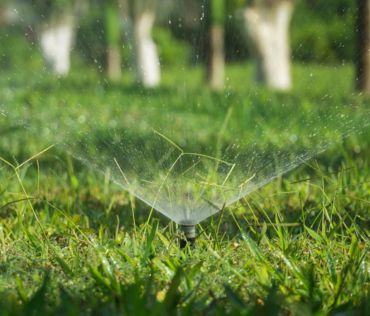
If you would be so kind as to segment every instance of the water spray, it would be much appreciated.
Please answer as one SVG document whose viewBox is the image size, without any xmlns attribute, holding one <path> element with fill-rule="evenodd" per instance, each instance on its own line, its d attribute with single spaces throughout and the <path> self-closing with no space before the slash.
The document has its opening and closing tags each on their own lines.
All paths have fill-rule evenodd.
<svg viewBox="0 0 370 316">
<path fill-rule="evenodd" d="M 193 246 L 195 245 L 196 235 L 196 229 L 195 225 L 189 224 L 180 224 L 179 227 L 183 235 L 180 240 L 180 248 L 184 248 L 188 245 Z"/>
</svg>

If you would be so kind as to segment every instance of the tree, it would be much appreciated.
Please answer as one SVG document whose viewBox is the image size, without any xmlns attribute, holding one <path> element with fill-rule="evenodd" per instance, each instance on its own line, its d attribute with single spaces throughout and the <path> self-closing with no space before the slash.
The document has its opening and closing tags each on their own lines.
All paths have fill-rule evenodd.
<svg viewBox="0 0 370 316">
<path fill-rule="evenodd" d="M 152 38 L 152 30 L 156 15 L 157 0 L 129 0 L 129 13 L 132 24 L 132 31 L 137 79 L 139 83 L 146 87 L 157 87 L 160 83 L 160 63 L 156 45 Z"/>
<path fill-rule="evenodd" d="M 357 44 L 358 52 L 356 81 L 356 86 L 358 90 L 366 93 L 370 93 L 370 0 L 357 0 L 358 9 L 357 20 L 357 29 L 358 35 Z"/>
<path fill-rule="evenodd" d="M 271 88 L 281 90 L 289 90 L 292 84 L 289 39 L 289 26 L 293 9 L 293 0 L 254 0 L 251 5 L 244 10 L 244 19 L 248 35 L 250 40 L 252 53 L 254 54 L 257 64 L 257 80 L 265 84 Z"/>
<path fill-rule="evenodd" d="M 38 30 L 41 50 L 46 63 L 53 73 L 63 76 L 69 73 L 70 67 L 70 54 L 72 49 L 75 30 L 75 1 L 71 0 L 31 0 L 30 2 L 35 12 L 39 15 L 37 30 Z"/>
<path fill-rule="evenodd" d="M 17 24 L 20 19 L 18 13 L 16 9 L 17 5 L 17 1 L 3 0 L 1 0 L 0 7 L 0 26 L 2 25 Z"/>
<path fill-rule="evenodd" d="M 8 24 L 9 18 L 9 10 L 7 6 L 7 3 L 5 2 L 0 4 L 0 25 L 3 25 Z"/>
<path fill-rule="evenodd" d="M 120 17 L 118 4 L 117 0 L 105 0 L 104 3 L 105 25 L 106 43 L 107 45 L 106 58 L 107 74 L 110 80 L 118 80 L 121 76 L 121 65 L 120 42 L 121 35 L 120 28 Z"/>
<path fill-rule="evenodd" d="M 210 87 L 215 90 L 221 90 L 224 86 L 224 72 L 225 64 L 224 41 L 224 25 L 225 5 L 224 0 L 208 0 L 209 30 L 209 48 L 208 59 L 207 76 Z"/>
</svg>

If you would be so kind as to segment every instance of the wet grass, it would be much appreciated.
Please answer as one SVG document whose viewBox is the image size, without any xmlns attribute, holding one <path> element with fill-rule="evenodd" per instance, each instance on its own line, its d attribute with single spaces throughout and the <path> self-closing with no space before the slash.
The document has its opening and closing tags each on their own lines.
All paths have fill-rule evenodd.
<svg viewBox="0 0 370 316">
<path fill-rule="evenodd" d="M 180 235 L 175 225 L 108 181 L 109 169 L 98 174 L 66 154 L 65 148 L 53 147 L 42 153 L 51 143 L 43 140 L 42 133 L 29 135 L 20 121 L 12 120 L 12 112 L 6 117 L 0 115 L 0 262 L 0 315 L 256 315 L 370 315 L 370 147 L 368 131 L 344 140 L 319 157 L 249 196 L 199 225 L 196 248 L 178 249 Z M 354 104 L 367 106 L 366 98 L 354 95 L 348 78 L 353 73 L 350 65 L 337 69 L 318 66 L 296 65 L 294 69 L 297 84 L 292 93 L 284 94 L 265 91 L 245 81 L 244 70 L 251 75 L 252 67 L 235 65 L 228 68 L 229 95 L 220 95 L 199 87 L 203 74 L 196 68 L 183 73 L 189 78 L 182 78 L 174 71 L 165 72 L 163 89 L 149 91 L 133 86 L 128 75 L 118 84 L 111 85 L 94 72 L 75 73 L 63 80 L 56 80 L 46 76 L 30 81 L 28 75 L 9 72 L 0 79 L 5 109 L 36 111 L 42 120 L 60 115 L 64 106 L 75 106 L 80 115 L 99 109 L 105 121 L 125 110 L 136 118 L 149 115 L 160 125 L 175 115 L 184 116 L 197 132 L 196 145 L 200 151 L 214 141 L 218 125 L 209 122 L 223 121 L 230 104 L 238 104 L 235 111 L 245 111 L 254 116 L 273 116 L 276 123 L 293 109 L 319 107 L 325 114 L 335 110 L 335 105 Z M 237 114 L 234 128 L 240 128 L 241 137 L 253 135 L 252 131 L 237 121 Z M 287 113 L 282 113 L 270 105 L 287 103 Z M 158 105 L 160 114 L 147 113 Z M 181 138 L 181 127 L 171 135 Z M 338 78 L 334 86 L 330 78 Z"/>
</svg>

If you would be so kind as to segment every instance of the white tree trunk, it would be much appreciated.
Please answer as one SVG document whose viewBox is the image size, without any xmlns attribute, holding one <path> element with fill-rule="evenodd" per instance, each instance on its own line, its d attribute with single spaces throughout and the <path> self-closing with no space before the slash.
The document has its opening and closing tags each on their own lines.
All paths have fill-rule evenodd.
<svg viewBox="0 0 370 316">
<path fill-rule="evenodd" d="M 48 24 L 42 27 L 40 33 L 40 40 L 42 53 L 47 65 L 50 67 L 51 71 L 58 75 L 64 76 L 70 71 L 70 55 L 72 48 L 74 36 L 74 18 L 72 14 L 67 14 L 55 20 L 51 20 Z"/>
<path fill-rule="evenodd" d="M 265 0 L 257 0 L 254 5 L 244 10 L 244 17 L 248 35 L 251 41 L 253 51 L 257 60 L 257 79 L 271 88 L 281 90 L 288 90 L 292 87 L 289 38 L 289 26 L 293 9 L 293 3 L 288 0 L 277 0 L 273 1 Z"/>
<path fill-rule="evenodd" d="M 144 11 L 138 13 L 133 19 L 133 32 L 135 51 L 135 56 L 137 76 L 138 81 L 146 87 L 157 87 L 160 83 L 160 63 L 156 45 L 153 40 L 151 34 L 155 18 L 155 13 L 150 11 Z"/>
</svg>

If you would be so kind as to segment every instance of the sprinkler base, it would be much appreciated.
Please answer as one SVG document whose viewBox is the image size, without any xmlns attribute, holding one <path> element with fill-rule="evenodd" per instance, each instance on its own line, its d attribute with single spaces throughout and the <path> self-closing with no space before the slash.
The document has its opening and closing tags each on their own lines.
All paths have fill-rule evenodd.
<svg viewBox="0 0 370 316">
<path fill-rule="evenodd" d="M 179 225 L 180 230 L 182 231 L 184 236 L 180 239 L 180 248 L 184 248 L 188 245 L 193 246 L 195 245 L 196 235 L 196 230 L 195 225 Z"/>
</svg>

